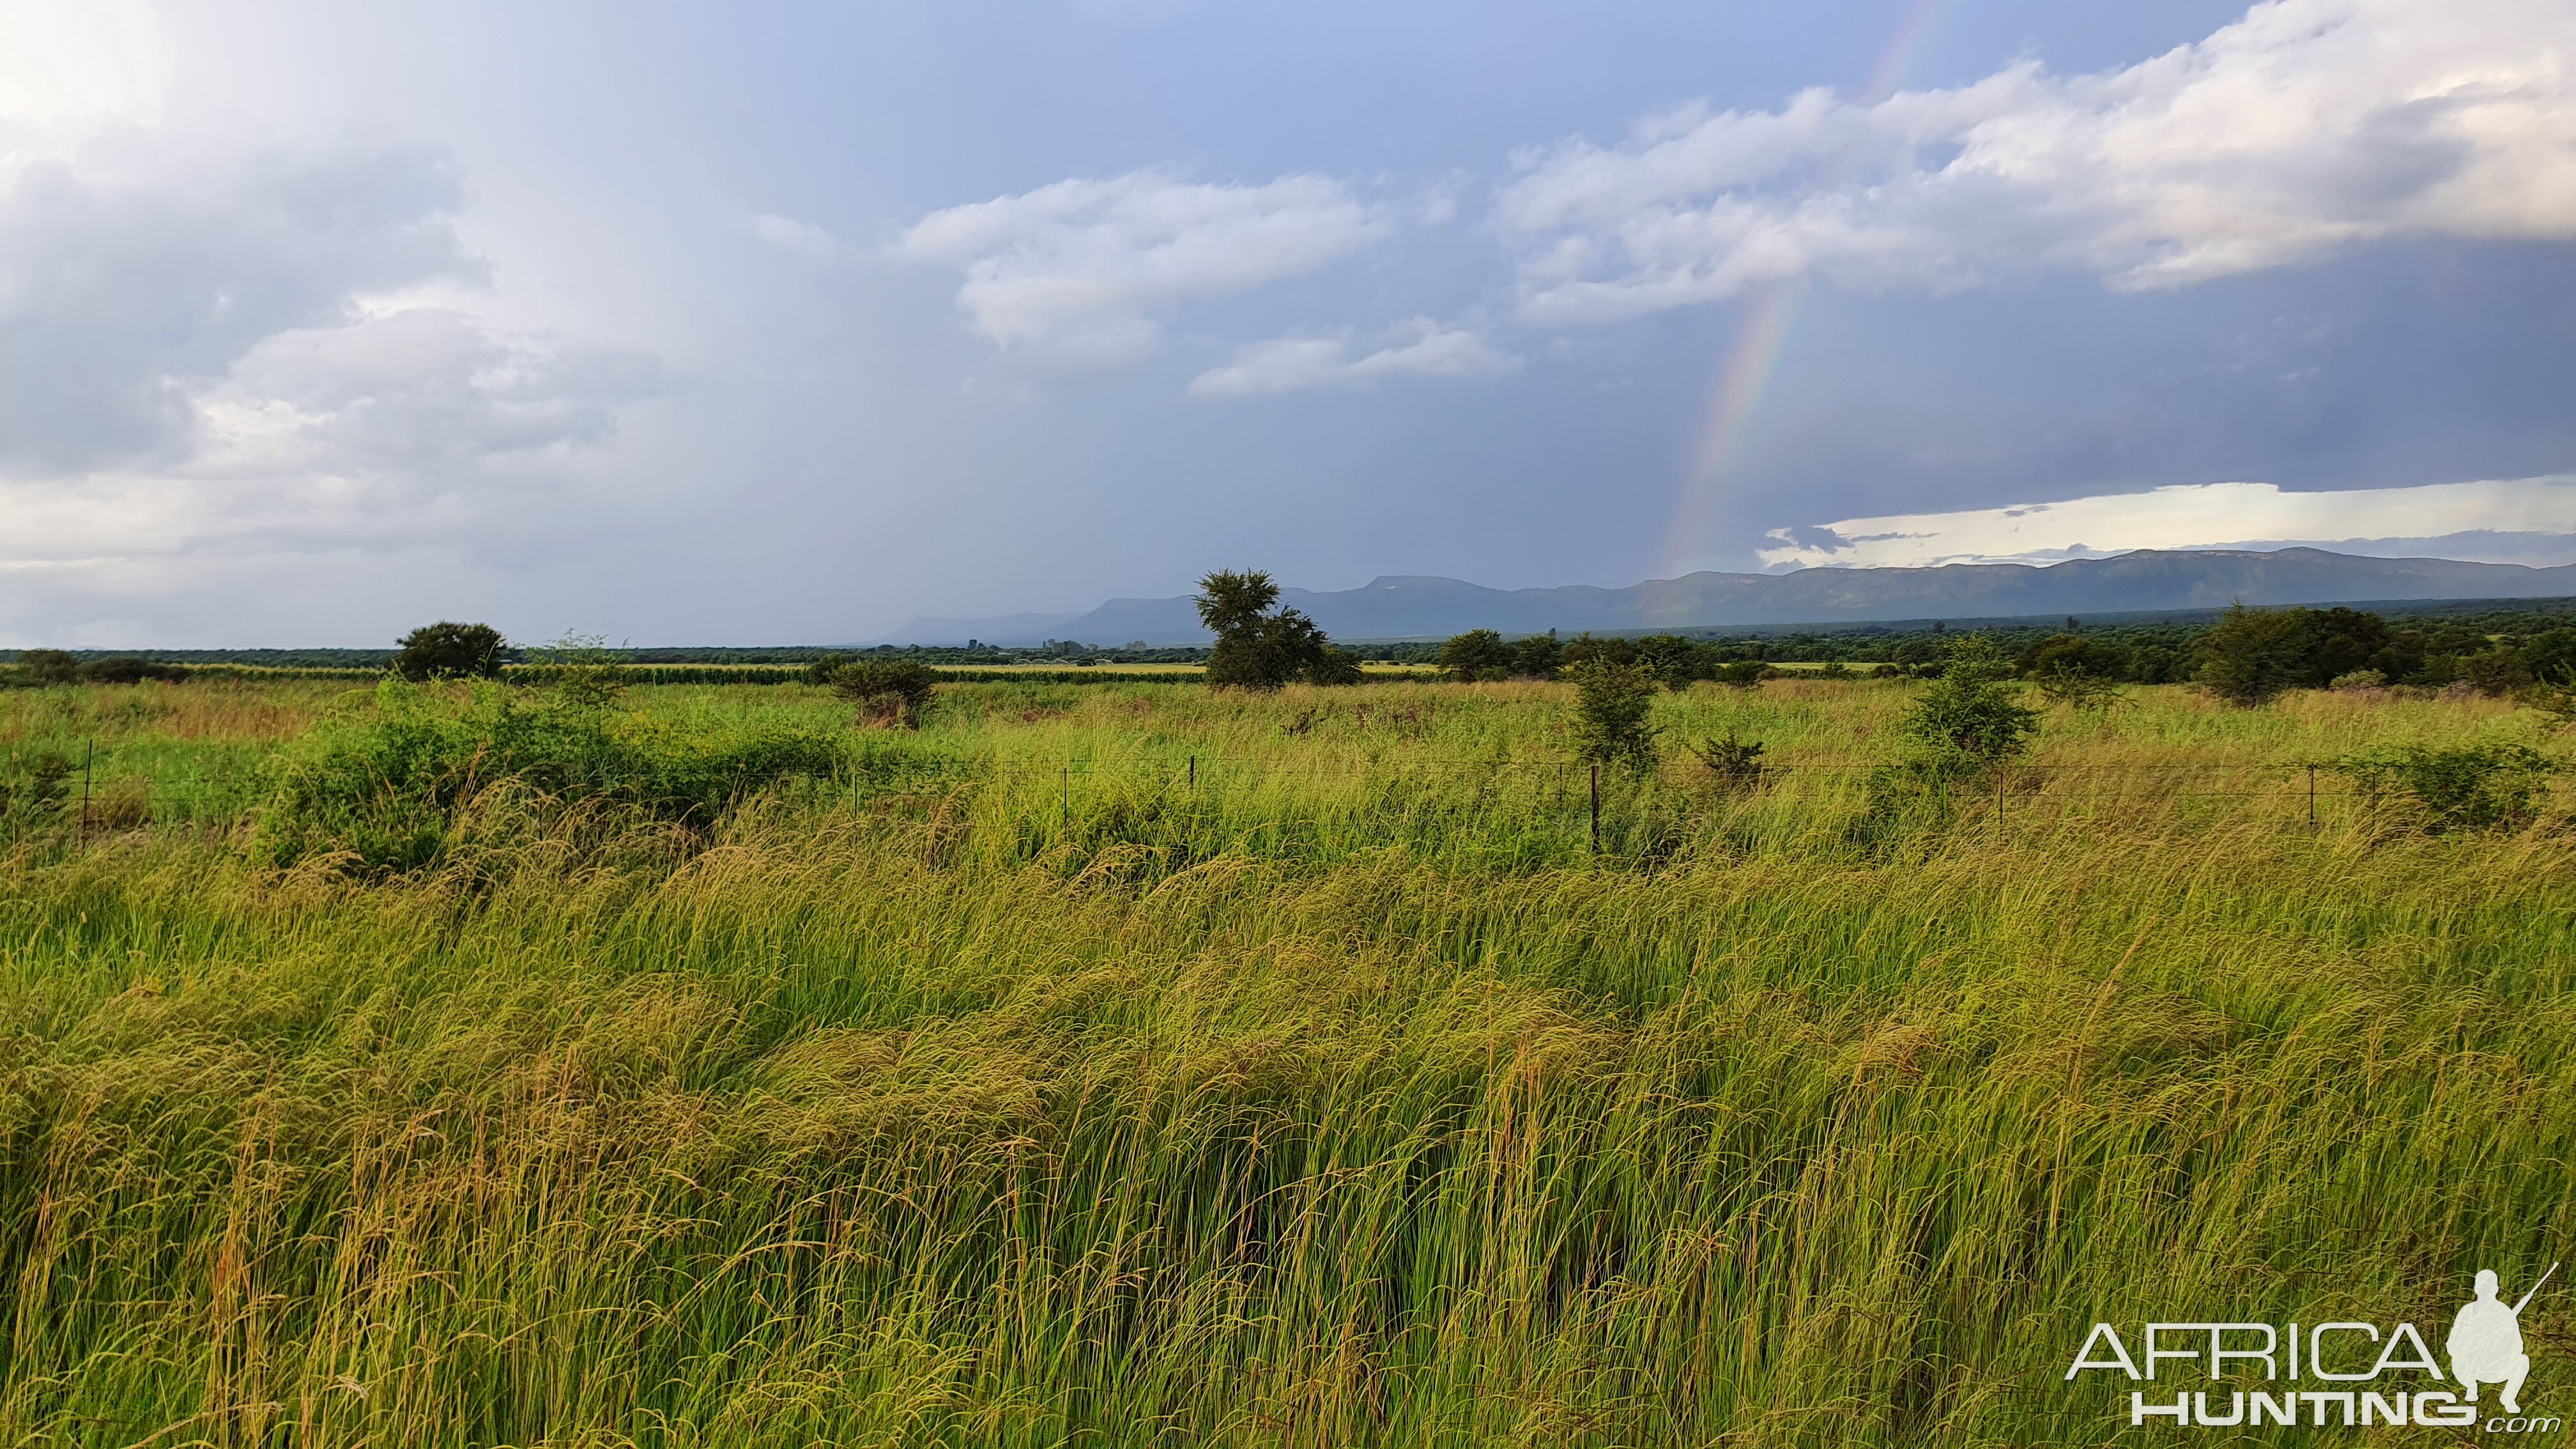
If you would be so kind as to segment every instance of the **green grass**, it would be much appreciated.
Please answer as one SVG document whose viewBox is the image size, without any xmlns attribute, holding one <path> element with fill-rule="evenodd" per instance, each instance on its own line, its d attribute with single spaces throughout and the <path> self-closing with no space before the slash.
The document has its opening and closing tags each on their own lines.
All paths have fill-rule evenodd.
<svg viewBox="0 0 2576 1449">
<path fill-rule="evenodd" d="M 2253 713 L 2158 689 L 2101 718 L 2052 714 L 2031 768 L 1930 823 L 1867 829 L 1867 772 L 1895 752 L 1904 686 L 1783 682 L 1664 698 L 1668 743 L 1736 728 L 1782 770 L 1758 791 L 1730 794 L 1675 747 L 1661 778 L 1608 782 L 1603 856 L 1589 851 L 1588 776 L 1565 768 L 1565 687 L 1382 684 L 1251 699 L 1159 684 L 952 686 L 920 735 L 859 734 L 835 779 L 784 784 L 700 830 L 528 801 L 508 857 L 374 882 L 250 863 L 263 760 L 366 699 L 339 686 L 254 684 L 0 693 L 0 750 L 97 746 L 97 790 L 151 780 L 149 827 L 24 838 L 0 863 L 0 1266 L 13 1290 L 0 1424 L 10 1445 L 1761 1445 L 2081 1443 L 2126 1433 L 2125 1394 L 2059 1379 L 2095 1319 L 2415 1320 L 2435 1342 L 2478 1266 L 2525 1282 L 2570 1242 L 2576 1048 L 2576 861 L 2556 823 L 2515 835 L 2390 836 L 2330 779 L 2310 830 L 2304 764 L 2364 748 L 2537 735 L 2501 704 L 2302 695 Z M 645 688 L 631 702 L 659 730 L 842 729 L 849 707 L 802 685 Z M 2564 1412 L 2569 1317 L 2553 1289 L 2523 1317 L 2539 1367 L 2524 1402 Z"/>
</svg>

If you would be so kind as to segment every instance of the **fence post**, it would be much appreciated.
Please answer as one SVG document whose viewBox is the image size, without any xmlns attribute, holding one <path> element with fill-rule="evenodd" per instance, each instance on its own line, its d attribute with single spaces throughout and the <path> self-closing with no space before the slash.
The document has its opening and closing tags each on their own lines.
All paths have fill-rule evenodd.
<svg viewBox="0 0 2576 1449">
<path fill-rule="evenodd" d="M 1191 789 L 1195 789 L 1195 755 L 1191 754 L 1188 761 L 1188 782 Z"/>
<path fill-rule="evenodd" d="M 1070 820 L 1069 793 L 1069 780 L 1070 768 L 1068 760 L 1062 767 L 1060 779 L 1060 816 L 1069 827 Z"/>
<path fill-rule="evenodd" d="M 79 822 L 76 828 L 76 853 L 85 852 L 86 829 L 90 813 L 91 783 L 95 752 L 95 740 L 93 735 L 88 742 L 84 760 L 82 797 Z"/>
<path fill-rule="evenodd" d="M 1590 767 L 1590 849 L 1596 856 L 1600 850 L 1600 766 L 1596 763 Z"/>
<path fill-rule="evenodd" d="M 2312 763 L 2307 766 L 2307 824 L 2313 830 L 2317 826 L 2316 809 L 2316 766 Z"/>
</svg>

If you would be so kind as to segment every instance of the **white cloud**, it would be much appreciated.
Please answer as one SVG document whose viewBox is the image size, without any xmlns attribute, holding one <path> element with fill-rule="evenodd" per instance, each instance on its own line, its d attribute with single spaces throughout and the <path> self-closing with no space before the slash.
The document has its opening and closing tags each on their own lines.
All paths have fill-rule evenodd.
<svg viewBox="0 0 2576 1449">
<path fill-rule="evenodd" d="M 2421 552 L 2461 558 L 2554 563 L 2576 561 L 2576 474 L 2390 488 L 2291 492 L 2260 481 L 2201 484 L 1992 509 L 1848 519 L 1820 526 L 1772 530 L 1775 546 L 1757 551 L 1763 566 L 1924 566 L 1970 562 L 2048 562 L 2134 550 L 2311 544 L 2362 553 Z"/>
<path fill-rule="evenodd" d="M 175 68 L 175 47 L 158 18 L 142 0 L 0 0 L 0 116 L 36 126 L 111 120 L 148 124 L 157 120 Z"/>
<path fill-rule="evenodd" d="M 1902 93 L 1868 107 L 1809 90 L 1774 112 L 1682 110 L 1645 121 L 1626 143 L 1605 149 L 1579 140 L 1516 157 L 1521 173 L 1499 197 L 1498 222 L 1519 241 L 1522 314 L 1543 324 L 1603 321 L 1729 297 L 1752 285 L 1818 271 L 1849 287 L 1964 286 L 2035 267 L 2090 272 L 2125 290 L 2170 287 L 2312 259 L 2348 242 L 2405 235 L 2552 239 L 2576 236 L 2576 9 L 2559 0 L 2275 0 L 2202 41 L 2120 70 L 2061 77 L 2025 61 L 1965 88 Z"/>
<path fill-rule="evenodd" d="M 1143 170 L 1107 180 L 1065 180 L 1022 194 L 933 212 L 901 235 L 893 250 L 907 260 L 954 264 L 965 273 L 956 301 L 980 333 L 999 346 L 1084 365 L 1114 365 L 1151 352 L 1159 336 L 1155 316 L 1185 301 L 1239 293 L 1323 267 L 1386 235 L 1390 224 L 1380 209 L 1364 204 L 1340 180 L 1301 174 L 1254 186 L 1191 183 Z"/>
<path fill-rule="evenodd" d="M 1188 387 L 1192 395 L 1207 397 L 1256 395 L 1325 386 L 1366 384 L 1383 377 L 1402 374 L 1448 377 L 1498 376 L 1518 369 L 1520 362 L 1472 331 L 1443 328 L 1429 318 L 1416 317 L 1397 330 L 1402 340 L 1354 359 L 1345 338 L 1283 338 L 1241 348 L 1231 364 L 1199 374 Z"/>
<path fill-rule="evenodd" d="M 128 147 L 112 168 L 48 157 L 0 171 L 0 470 L 65 472 L 141 458 L 185 456 L 199 418 L 190 400 L 267 337 L 292 329 L 328 326 L 351 318 L 362 298 L 424 287 L 477 283 L 485 269 L 459 242 L 451 222 L 461 185 L 446 155 L 426 148 L 218 157 Z"/>
<path fill-rule="evenodd" d="M 0 523 L 0 571 L 63 580 L 180 559 L 384 549 L 487 536 L 492 520 L 559 487 L 562 463 L 614 436 L 619 408 L 657 386 L 649 360 L 501 329 L 464 308 L 488 276 L 454 229 L 463 184 L 445 151 L 422 147 L 232 151 L 119 123 L 56 128 L 54 154 L 17 153 L 0 165 Z"/>
<path fill-rule="evenodd" d="M 187 396 L 195 444 L 186 457 L 0 483 L 0 510 L 14 525 L 0 539 L 0 569 L 75 569 L 241 547 L 317 549 L 405 546 L 467 538 L 548 485 L 526 465 L 611 440 L 619 408 L 657 385 L 651 365 L 625 354 L 567 349 L 540 339 L 504 335 L 456 310 L 423 307 L 360 318 L 342 325 L 280 332 L 257 343 L 219 379 Z"/>
<path fill-rule="evenodd" d="M 748 224 L 754 235 L 767 244 L 815 260 L 830 260 L 839 250 L 837 240 L 825 228 L 772 213 L 760 213 L 749 218 Z"/>
</svg>

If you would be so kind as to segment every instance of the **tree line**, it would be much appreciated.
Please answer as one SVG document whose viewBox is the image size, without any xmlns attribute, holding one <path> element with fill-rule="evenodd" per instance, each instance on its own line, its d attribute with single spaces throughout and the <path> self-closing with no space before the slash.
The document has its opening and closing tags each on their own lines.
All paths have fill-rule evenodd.
<svg viewBox="0 0 2576 1449">
<path fill-rule="evenodd" d="M 2576 629 L 2559 616 L 2525 615 L 2511 622 L 2543 625 L 2527 632 L 2483 631 L 2483 618 L 2406 628 L 2376 613 L 2341 607 L 2249 608 L 2238 604 L 2208 626 L 2085 630 L 2070 618 L 2062 630 L 1976 635 L 2006 653 L 2010 675 L 2029 680 L 2123 684 L 2199 683 L 2237 702 L 2256 703 L 2291 689 L 2357 686 L 2470 687 L 2489 694 L 2508 694 L 2534 684 L 2576 684 Z M 1507 638 L 1497 631 L 1478 628 L 1448 638 L 1431 658 L 1454 680 L 1554 679 L 1590 659 L 1638 669 L 1652 681 L 1677 690 L 1704 679 L 1750 686 L 1772 673 L 1771 660 L 1824 658 L 1826 678 L 1858 675 L 1834 649 L 1784 650 L 1779 641 L 1691 637 L 1677 634 L 1560 640 L 1555 633 Z M 1897 638 L 1866 671 L 1872 677 L 1938 679 L 1952 666 L 1959 637 L 1937 628 Z"/>
</svg>

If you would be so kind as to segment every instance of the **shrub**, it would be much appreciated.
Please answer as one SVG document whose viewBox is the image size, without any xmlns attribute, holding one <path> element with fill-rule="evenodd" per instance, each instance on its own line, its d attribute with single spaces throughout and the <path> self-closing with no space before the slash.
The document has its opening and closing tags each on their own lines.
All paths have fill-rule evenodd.
<svg viewBox="0 0 2576 1449">
<path fill-rule="evenodd" d="M 606 648 L 604 636 L 582 636 L 569 633 L 536 651 L 539 660 L 554 667 L 554 692 L 563 703 L 576 708 L 607 708 L 621 700 L 629 683 L 624 653 Z"/>
<path fill-rule="evenodd" d="M 442 621 L 413 630 L 398 641 L 400 649 L 392 663 L 393 672 L 415 683 L 436 678 L 469 677 L 498 678 L 509 652 L 504 636 L 488 625 Z"/>
<path fill-rule="evenodd" d="M 626 713 L 576 708 L 486 685 L 458 705 L 399 681 L 387 680 L 369 706 L 326 721 L 264 766 L 269 788 L 252 842 L 253 857 L 265 866 L 284 867 L 318 856 L 341 856 L 364 873 L 398 872 L 436 864 L 447 854 L 468 811 L 495 789 L 516 789 L 559 804 L 595 803 L 622 808 L 648 819 L 703 829 L 739 797 L 792 776 L 829 777 L 843 758 L 839 743 L 827 734 L 769 726 L 688 729 Z"/>
<path fill-rule="evenodd" d="M 933 697 L 940 678 L 934 668 L 913 658 L 897 659 L 860 659 L 836 665 L 825 678 L 836 693 L 860 706 L 863 720 L 915 730 Z"/>
<path fill-rule="evenodd" d="M 1654 743 L 1656 728 L 1648 722 L 1658 684 L 1638 666 L 1614 664 L 1597 657 L 1579 663 L 1570 671 L 1578 688 L 1574 711 L 1574 735 L 1579 758 L 1604 764 L 1650 767 L 1657 759 Z"/>
<path fill-rule="evenodd" d="M 1692 745 L 1692 751 L 1712 773 L 1731 786 L 1744 786 L 1757 783 L 1767 771 L 1761 759 L 1764 748 L 1763 743 L 1741 741 L 1735 731 L 1731 729 L 1723 740 L 1703 740 Z"/>
<path fill-rule="evenodd" d="M 1758 660 L 1740 660 L 1716 666 L 1713 677 L 1719 682 L 1736 688 L 1749 689 L 1755 688 L 1776 672 L 1769 664 Z"/>
<path fill-rule="evenodd" d="M 44 823 L 58 813 L 68 796 L 70 778 L 76 768 L 68 756 L 56 751 L 39 749 L 10 756 L 0 773 L 0 819 L 18 827 Z"/>
<path fill-rule="evenodd" d="M 2346 756 L 2332 767 L 2353 780 L 2364 801 L 2378 807 L 2397 806 L 2401 819 L 2428 834 L 2505 829 L 2528 821 L 2532 797 L 2561 766 L 2527 745 L 2506 743 L 2441 748 L 2413 745 L 2382 753 Z"/>
<path fill-rule="evenodd" d="M 1902 731 L 1925 759 L 1933 763 L 1985 767 L 2023 753 L 2039 724 L 2039 713 L 2018 703 L 2008 682 L 2012 666 L 1982 635 L 1969 635 L 1954 643 L 1940 676 L 1926 684 L 1907 712 Z"/>
<path fill-rule="evenodd" d="M 2115 678 L 2084 672 L 2080 669 L 2060 666 L 2035 676 L 2034 681 L 2050 704 L 2069 706 L 2079 711 L 2094 712 L 2108 709 L 2123 702 L 2125 697 Z"/>
<path fill-rule="evenodd" d="M 2528 687 L 2517 695 L 2517 703 L 2540 711 L 2550 717 L 2552 727 L 2561 729 L 2576 725 L 2576 685 L 2562 682 L 2543 682 Z"/>
<path fill-rule="evenodd" d="M 2362 669 L 2337 676 L 2330 683 L 2330 688 L 2338 691 L 2361 692 L 2386 688 L 2388 682 L 2384 673 L 2375 669 Z"/>
</svg>

